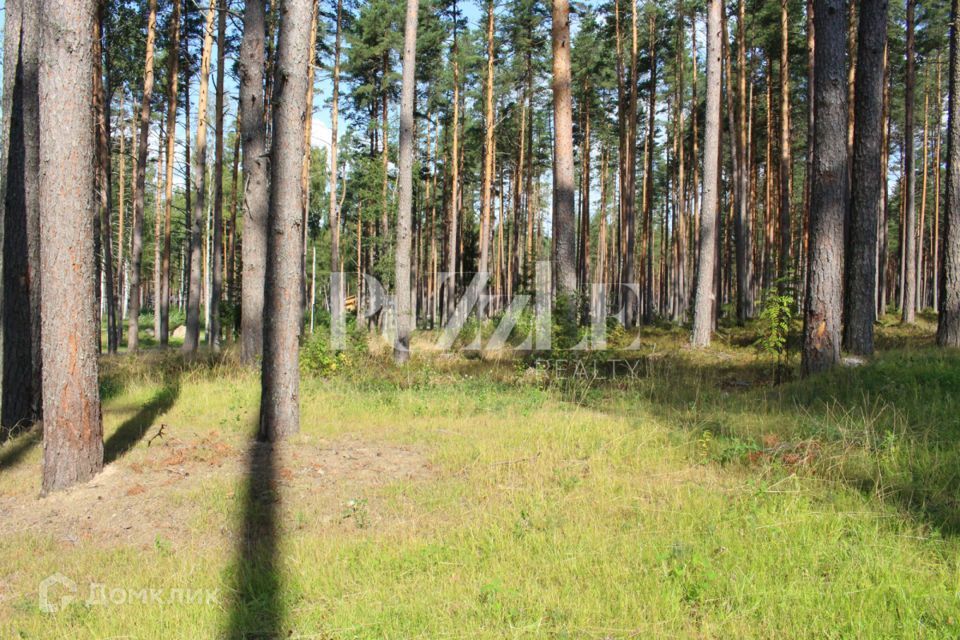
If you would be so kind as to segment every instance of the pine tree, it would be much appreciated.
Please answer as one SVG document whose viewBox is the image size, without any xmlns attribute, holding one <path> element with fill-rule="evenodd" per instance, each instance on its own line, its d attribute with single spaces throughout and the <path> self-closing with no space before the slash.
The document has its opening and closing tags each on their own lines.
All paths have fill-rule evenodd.
<svg viewBox="0 0 960 640">
<path fill-rule="evenodd" d="M 847 89 L 843 72 L 846 46 L 844 1 L 839 0 L 815 0 L 814 15 L 816 35 L 814 101 L 815 105 L 813 174 L 811 178 L 810 231 L 808 263 L 809 267 L 805 309 L 802 369 L 806 375 L 826 370 L 839 362 L 840 348 L 842 275 L 844 251 L 844 223 L 846 204 L 847 147 L 846 143 L 847 109 Z"/>
<path fill-rule="evenodd" d="M 14 0 L 6 5 L 3 60 L 3 144 L 0 184 L 3 188 L 0 218 L 2 244 L 0 256 L 3 278 L 0 299 L 2 354 L 2 397 L 0 401 L 0 423 L 5 429 L 31 424 L 42 416 L 40 263 L 39 122 L 38 73 L 40 62 L 40 34 L 41 14 L 39 0 Z"/>
<path fill-rule="evenodd" d="M 93 42 L 96 11 L 95 0 L 66 0 L 57 4 L 57 10 L 43 12 L 39 76 L 39 162 L 44 168 L 39 177 L 40 255 L 42 277 L 41 314 L 44 319 L 42 339 L 44 440 L 42 489 L 44 493 L 63 489 L 93 477 L 103 466 L 103 447 L 99 384 L 98 339 L 100 332 L 96 322 L 96 266 L 92 250 L 97 208 L 94 196 L 95 119 L 90 104 L 91 80 L 94 76 Z"/>
<path fill-rule="evenodd" d="M 309 46 L 312 11 L 312 0 L 286 0 L 277 51 L 277 79 L 272 100 L 271 186 L 269 204 L 264 314 L 262 381 L 259 434 L 261 440 L 274 441 L 299 432 L 299 339 L 301 324 L 300 289 L 302 226 L 301 210 L 302 200 L 300 177 L 305 122 L 308 66 L 311 54 Z"/>
</svg>

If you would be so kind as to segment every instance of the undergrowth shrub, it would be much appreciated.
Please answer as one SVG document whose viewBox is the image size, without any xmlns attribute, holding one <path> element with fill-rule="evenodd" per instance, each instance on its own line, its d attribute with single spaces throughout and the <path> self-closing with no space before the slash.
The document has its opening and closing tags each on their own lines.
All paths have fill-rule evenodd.
<svg viewBox="0 0 960 640">
<path fill-rule="evenodd" d="M 366 353 L 367 349 L 366 340 L 363 334 L 357 327 L 355 318 L 348 317 L 346 323 L 346 349 L 334 349 L 331 343 L 331 334 L 328 315 L 325 315 L 315 327 L 314 332 L 305 334 L 300 351 L 300 368 L 303 373 L 324 376 L 328 376 L 348 368 L 356 362 L 358 356 Z"/>
</svg>

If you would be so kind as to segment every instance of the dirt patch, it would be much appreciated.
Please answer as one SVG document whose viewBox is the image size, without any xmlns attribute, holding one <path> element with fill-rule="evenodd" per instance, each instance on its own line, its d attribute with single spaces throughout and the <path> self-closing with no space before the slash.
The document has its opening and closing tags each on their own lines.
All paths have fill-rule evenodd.
<svg viewBox="0 0 960 640">
<path fill-rule="evenodd" d="M 26 532 L 51 538 L 67 547 L 89 541 L 103 546 L 154 545 L 160 537 L 184 543 L 206 544 L 235 534 L 231 513 L 241 516 L 255 476 L 265 471 L 252 462 L 252 447 L 257 447 L 259 459 L 267 451 L 280 521 L 278 526 L 294 528 L 333 526 L 367 527 L 390 516 L 377 506 L 383 503 L 379 489 L 398 481 L 418 481 L 433 474 L 423 451 L 415 447 L 353 440 L 307 440 L 273 446 L 227 439 L 215 432 L 197 439 L 168 437 L 149 446 L 142 445 L 109 465 L 92 482 L 42 498 L 25 494 L 0 496 L 0 536 Z M 208 493 L 218 491 L 215 503 L 205 498 Z M 198 532 L 197 522 L 205 523 Z"/>
</svg>

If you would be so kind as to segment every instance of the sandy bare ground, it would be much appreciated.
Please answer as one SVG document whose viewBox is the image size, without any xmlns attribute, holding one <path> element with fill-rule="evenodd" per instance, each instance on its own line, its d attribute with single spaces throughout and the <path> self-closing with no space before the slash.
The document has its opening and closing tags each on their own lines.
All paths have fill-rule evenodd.
<svg viewBox="0 0 960 640">
<path fill-rule="evenodd" d="M 156 427 L 131 450 L 105 466 L 104 471 L 88 483 L 70 490 L 43 497 L 38 496 L 39 466 L 37 452 L 9 471 L 0 493 L 0 536 L 25 533 L 52 538 L 68 546 L 86 542 L 106 546 L 152 546 L 159 537 L 182 542 L 215 543 L 231 537 L 235 528 L 225 513 L 242 514 L 250 495 L 278 503 L 281 525 L 313 528 L 329 526 L 366 527 L 392 517 L 378 496 L 378 488 L 392 482 L 425 480 L 433 473 L 422 449 L 347 439 L 330 441 L 301 437 L 295 442 L 280 445 L 252 444 L 235 437 L 224 437 L 215 431 L 196 437 L 178 437 L 176 429 L 165 427 L 163 436 L 149 440 L 157 432 Z"/>
</svg>

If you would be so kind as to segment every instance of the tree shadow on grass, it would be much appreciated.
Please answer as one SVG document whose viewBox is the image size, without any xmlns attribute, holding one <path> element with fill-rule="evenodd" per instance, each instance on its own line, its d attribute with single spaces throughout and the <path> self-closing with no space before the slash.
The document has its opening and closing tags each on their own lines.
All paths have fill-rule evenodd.
<svg viewBox="0 0 960 640">
<path fill-rule="evenodd" d="M 253 440 L 250 445 L 247 458 L 247 485 L 245 491 L 240 535 L 230 576 L 233 582 L 229 619 L 225 637 L 234 640 L 269 640 L 282 637 L 283 606 L 281 600 L 281 583 L 279 574 L 278 521 L 279 488 L 277 482 L 274 444 Z"/>
<path fill-rule="evenodd" d="M 0 446 L 0 471 L 15 467 L 31 449 L 42 442 L 42 431 L 38 428 L 32 428 L 21 432 L 16 435 L 10 434 L 3 440 L 2 446 Z"/>
<path fill-rule="evenodd" d="M 104 463 L 109 464 L 122 456 L 139 442 L 143 437 L 156 418 L 169 410 L 178 398 L 180 391 L 179 377 L 176 377 L 155 393 L 153 397 L 132 416 L 123 422 L 120 426 L 104 443 Z"/>
<path fill-rule="evenodd" d="M 760 358 L 728 357 L 720 353 L 666 352 L 657 357 L 637 355 L 628 365 L 618 364 L 614 375 L 600 367 L 601 377 L 593 383 L 577 378 L 571 365 L 563 381 L 550 385 L 562 401 L 584 404 L 597 411 L 620 415 L 633 400 L 648 407 L 658 419 L 685 433 L 691 441 L 709 432 L 709 459 L 723 465 L 736 464 L 782 467 L 784 473 L 809 473 L 845 484 L 867 496 L 877 496 L 924 525 L 935 528 L 943 535 L 960 536 L 960 352 L 906 348 L 882 353 L 861 367 L 838 367 L 827 373 L 775 386 L 772 367 Z M 930 338 L 918 333 L 918 344 Z M 806 457 L 810 445 L 815 453 Z"/>
</svg>

